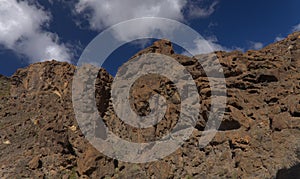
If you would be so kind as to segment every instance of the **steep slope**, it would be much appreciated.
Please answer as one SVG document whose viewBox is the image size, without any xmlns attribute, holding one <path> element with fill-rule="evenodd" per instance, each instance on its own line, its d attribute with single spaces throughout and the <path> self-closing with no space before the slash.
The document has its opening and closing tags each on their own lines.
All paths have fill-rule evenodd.
<svg viewBox="0 0 300 179">
<path fill-rule="evenodd" d="M 144 164 L 134 164 L 118 161 L 105 156 L 99 152 L 85 139 L 78 126 L 74 114 L 71 97 L 71 84 L 75 69 L 73 65 L 53 61 L 33 64 L 26 68 L 18 70 L 11 78 L 0 77 L 0 178 L 16 178 L 20 177 L 37 178 L 102 178 L 106 177 L 123 178 L 208 178 L 212 177 L 223 178 L 267 178 L 299 176 L 300 148 L 300 44 L 300 33 L 294 33 L 281 41 L 270 45 L 259 51 L 235 52 L 215 52 L 221 64 L 226 78 L 227 94 L 218 94 L 227 97 L 227 104 L 224 118 L 217 134 L 207 147 L 199 148 L 198 140 L 207 122 L 207 116 L 210 106 L 211 94 L 208 80 L 198 59 L 207 58 L 213 65 L 216 59 L 213 54 L 201 55 L 192 58 L 174 53 L 171 42 L 165 40 L 157 41 L 151 46 L 139 52 L 136 56 L 146 53 L 160 53 L 174 58 L 190 72 L 198 88 L 199 95 L 201 99 L 201 116 L 191 137 L 174 153 L 162 160 Z M 160 138 L 172 128 L 178 119 L 180 102 L 177 90 L 173 83 L 167 78 L 156 75 L 149 75 L 137 80 L 131 89 L 131 107 L 140 115 L 147 115 L 149 111 L 149 105 L 147 101 L 151 95 L 158 93 L 166 97 L 168 104 L 168 110 L 163 120 L 156 126 L 145 129 L 137 129 L 122 122 L 114 112 L 110 99 L 110 90 L 113 79 L 105 70 L 100 69 L 96 86 L 96 95 L 99 112 L 109 129 L 121 138 L 135 142 L 142 142 L 155 140 Z"/>
</svg>

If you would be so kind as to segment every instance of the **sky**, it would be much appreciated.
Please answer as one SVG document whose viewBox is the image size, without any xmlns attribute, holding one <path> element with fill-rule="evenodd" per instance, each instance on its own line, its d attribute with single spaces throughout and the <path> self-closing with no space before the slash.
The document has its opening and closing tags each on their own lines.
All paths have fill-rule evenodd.
<svg viewBox="0 0 300 179">
<path fill-rule="evenodd" d="M 239 50 L 246 51 L 250 49 L 258 50 L 269 44 L 282 39 L 292 32 L 300 30 L 300 0 L 294 0 L 221 0 L 76 0 L 72 1 L 56 0 L 0 0 L 0 74 L 11 76 L 18 68 L 22 68 L 34 63 L 54 59 L 60 61 L 65 61 L 76 65 L 79 58 L 85 47 L 102 31 L 118 23 L 135 18 L 148 17 L 161 17 L 176 20 L 193 28 L 207 40 L 214 50 L 222 50 L 226 51 Z M 146 44 L 141 41 L 129 42 L 112 53 L 103 66 L 114 75 L 119 67 L 137 52 L 155 40 L 149 38 Z M 138 30 L 147 33 L 150 25 L 156 24 L 146 24 L 138 29 L 129 28 L 117 37 L 125 40 L 131 34 Z M 195 49 L 195 54 L 208 53 L 200 49 Z"/>
</svg>

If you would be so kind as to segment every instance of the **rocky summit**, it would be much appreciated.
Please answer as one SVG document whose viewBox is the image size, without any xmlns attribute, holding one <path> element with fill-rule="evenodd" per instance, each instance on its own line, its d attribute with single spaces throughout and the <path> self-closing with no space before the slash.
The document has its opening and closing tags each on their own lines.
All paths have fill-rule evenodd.
<svg viewBox="0 0 300 179">
<path fill-rule="evenodd" d="M 76 68 L 71 64 L 53 61 L 32 64 L 26 68 L 17 70 L 14 75 L 8 78 L 0 75 L 0 178 L 143 178 L 296 178 L 300 176 L 300 32 L 295 32 L 284 39 L 268 46 L 258 51 L 250 50 L 244 53 L 238 51 L 228 52 L 219 51 L 212 54 L 200 55 L 193 57 L 189 57 L 174 53 L 171 42 L 167 40 L 157 41 L 151 46 L 137 53 L 134 57 L 149 53 L 159 53 L 171 57 L 179 62 L 191 75 L 197 86 L 200 99 L 200 116 L 190 138 L 186 140 L 180 148 L 168 156 L 157 161 L 139 164 L 124 162 L 106 156 L 94 148 L 87 140 L 80 129 L 76 120 L 72 103 L 72 81 Z M 123 122 L 115 113 L 111 99 L 111 88 L 114 78 L 104 69 L 99 69 L 95 87 L 95 94 L 98 111 L 108 129 L 116 135 L 125 140 L 138 143 L 158 140 L 169 132 L 175 125 L 180 114 L 180 98 L 177 87 L 167 77 L 156 75 L 146 75 L 137 79 L 130 89 L 130 105 L 134 112 L 141 116 L 146 116 L 151 112 L 148 100 L 152 95 L 157 94 L 164 96 L 168 105 L 166 113 L 161 121 L 152 127 L 146 128 L 136 128 Z M 201 148 L 198 141 L 206 125 L 210 111 L 212 93 L 207 75 L 198 59 L 205 59 L 213 64 L 219 61 L 223 69 L 226 82 L 226 93 L 217 94 L 227 97 L 225 113 L 217 133 L 207 146 Z"/>
</svg>

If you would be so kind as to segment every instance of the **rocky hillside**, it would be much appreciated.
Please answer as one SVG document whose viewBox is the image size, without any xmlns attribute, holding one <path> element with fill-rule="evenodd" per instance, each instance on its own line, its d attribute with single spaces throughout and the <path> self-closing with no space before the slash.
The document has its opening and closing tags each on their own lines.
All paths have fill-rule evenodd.
<svg viewBox="0 0 300 179">
<path fill-rule="evenodd" d="M 26 68 L 20 69 L 10 78 L 0 76 L 0 178 L 157 178 L 296 178 L 300 176 L 300 39 L 300 33 L 295 32 L 285 39 L 270 45 L 259 51 L 248 51 L 244 53 L 238 51 L 230 52 L 215 52 L 222 66 L 226 80 L 227 94 L 219 94 L 227 97 L 227 104 L 224 117 L 218 132 L 211 142 L 204 148 L 200 147 L 198 141 L 206 124 L 211 101 L 211 91 L 207 77 L 197 59 L 204 58 L 210 60 L 213 64 L 216 58 L 212 58 L 212 54 L 196 56 L 192 58 L 174 53 L 171 43 L 166 40 L 157 41 L 151 46 L 139 52 L 136 56 L 146 53 L 160 53 L 174 58 L 191 74 L 197 86 L 201 102 L 201 117 L 197 123 L 191 137 L 177 150 L 167 157 L 159 161 L 142 164 L 135 164 L 123 162 L 107 157 L 96 150 L 85 138 L 78 126 L 73 109 L 71 91 L 72 80 L 76 67 L 70 64 L 53 61 L 33 64 Z M 109 130 L 121 138 L 135 142 L 145 142 L 159 139 L 174 127 L 180 113 L 180 100 L 177 89 L 169 79 L 156 75 L 147 75 L 137 80 L 131 88 L 131 106 L 136 113 L 142 116 L 149 114 L 150 110 L 148 100 L 153 94 L 159 94 L 165 96 L 168 105 L 167 112 L 158 125 L 144 129 L 135 128 L 125 123 L 118 118 L 112 107 L 110 90 L 113 79 L 104 69 L 99 69 L 96 85 L 96 96 L 98 110 Z"/>
</svg>

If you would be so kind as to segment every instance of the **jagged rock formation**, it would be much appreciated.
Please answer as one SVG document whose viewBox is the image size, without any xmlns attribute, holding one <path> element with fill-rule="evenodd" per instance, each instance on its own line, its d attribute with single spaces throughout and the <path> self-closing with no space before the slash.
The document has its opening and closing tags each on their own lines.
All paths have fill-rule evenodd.
<svg viewBox="0 0 300 179">
<path fill-rule="evenodd" d="M 197 56 L 192 58 L 181 55 L 175 54 L 171 43 L 166 40 L 157 41 L 150 47 L 140 52 L 136 56 L 146 53 L 160 53 L 174 58 L 190 72 L 198 88 L 199 95 L 201 99 L 201 118 L 198 122 L 191 137 L 174 153 L 162 160 L 144 164 L 131 164 L 115 160 L 105 156 L 96 150 L 84 137 L 79 128 L 74 115 L 71 97 L 71 84 L 75 69 L 73 65 L 53 61 L 33 64 L 26 68 L 18 70 L 11 78 L 0 76 L 0 178 L 103 178 L 107 177 L 118 178 L 266 178 L 280 178 L 298 176 L 300 157 L 300 59 L 300 33 L 294 33 L 281 41 L 270 45 L 259 51 L 248 51 L 244 53 L 236 51 L 228 53 L 219 51 L 215 53 L 221 64 L 226 78 L 227 94 L 227 103 L 225 115 L 218 132 L 209 145 L 199 149 L 198 140 L 205 126 L 210 105 L 211 93 L 207 77 L 197 59 L 206 57 L 213 64 L 216 59 L 210 54 Z M 100 69 L 96 85 L 96 95 L 99 112 L 109 129 L 117 135 L 124 139 L 136 142 L 142 142 L 155 140 L 161 137 L 173 127 L 178 118 L 180 101 L 177 90 L 173 83 L 166 78 L 156 75 L 149 75 L 137 80 L 131 90 L 131 106 L 138 115 L 147 115 L 149 111 L 149 105 L 147 101 L 151 95 L 158 93 L 166 97 L 168 104 L 168 110 L 163 120 L 156 126 L 144 129 L 137 129 L 122 122 L 115 114 L 110 101 L 110 90 L 113 79 L 105 70 Z"/>
</svg>

